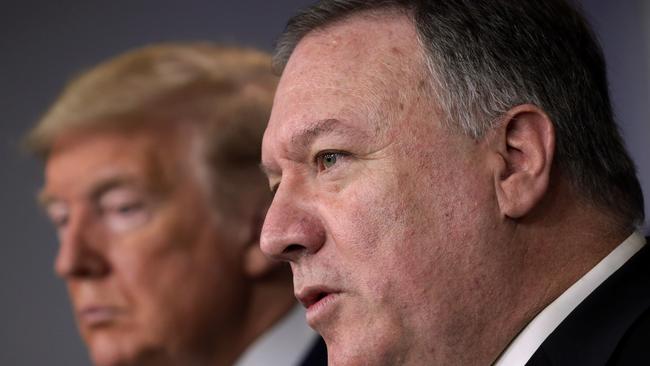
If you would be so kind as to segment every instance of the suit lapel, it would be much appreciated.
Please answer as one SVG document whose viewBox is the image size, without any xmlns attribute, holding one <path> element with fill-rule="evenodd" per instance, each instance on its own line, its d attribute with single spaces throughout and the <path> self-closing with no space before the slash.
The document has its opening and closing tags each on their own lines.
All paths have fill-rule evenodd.
<svg viewBox="0 0 650 366">
<path fill-rule="evenodd" d="M 308 354 L 305 357 L 300 364 L 300 366 L 327 366 L 327 351 L 325 343 L 323 339 L 319 336 L 310 349 Z"/>
<path fill-rule="evenodd" d="M 543 343 L 527 364 L 527 366 L 559 365 L 604 365 L 614 352 L 619 342 L 626 332 L 643 313 L 650 308 L 650 252 L 647 244 L 584 300 L 551 334 Z"/>
</svg>

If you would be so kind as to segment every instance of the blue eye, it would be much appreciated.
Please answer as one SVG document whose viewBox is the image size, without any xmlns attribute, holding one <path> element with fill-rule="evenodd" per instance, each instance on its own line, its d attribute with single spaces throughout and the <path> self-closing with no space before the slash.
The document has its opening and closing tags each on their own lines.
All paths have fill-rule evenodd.
<svg viewBox="0 0 650 366">
<path fill-rule="evenodd" d="M 329 169 L 333 167 L 338 163 L 340 159 L 344 158 L 347 154 L 340 152 L 333 152 L 329 151 L 331 152 L 326 152 L 320 153 L 316 155 L 315 160 L 319 171 L 323 171 Z"/>
<path fill-rule="evenodd" d="M 336 164 L 337 159 L 337 155 L 334 153 L 328 153 L 323 155 L 321 160 L 322 162 L 323 167 L 326 169 Z"/>
</svg>

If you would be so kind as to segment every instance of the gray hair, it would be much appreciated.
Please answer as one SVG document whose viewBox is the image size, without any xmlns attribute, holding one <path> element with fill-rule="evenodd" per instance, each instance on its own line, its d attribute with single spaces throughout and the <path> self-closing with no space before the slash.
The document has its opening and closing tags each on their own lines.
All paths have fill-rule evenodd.
<svg viewBox="0 0 650 366">
<path fill-rule="evenodd" d="M 281 72 L 296 46 L 308 32 L 326 27 L 360 12 L 378 10 L 401 10 L 412 18 L 423 46 L 435 96 L 443 113 L 444 123 L 476 139 L 481 138 L 496 122 L 503 113 L 516 105 L 531 103 L 543 109 L 553 121 L 556 132 L 555 165 L 587 201 L 610 210 L 624 225 L 639 226 L 644 220 L 643 196 L 634 164 L 628 155 L 614 119 L 609 98 L 605 62 L 599 45 L 586 21 L 577 10 L 563 0 L 374 0 L 323 0 L 292 17 L 277 43 L 273 61 L 276 71 Z"/>
</svg>

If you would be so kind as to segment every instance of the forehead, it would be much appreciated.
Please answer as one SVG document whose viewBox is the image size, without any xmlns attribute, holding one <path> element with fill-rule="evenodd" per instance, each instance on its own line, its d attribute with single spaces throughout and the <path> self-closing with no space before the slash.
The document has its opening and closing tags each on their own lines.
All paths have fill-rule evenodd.
<svg viewBox="0 0 650 366">
<path fill-rule="evenodd" d="M 283 74 L 283 79 L 291 78 L 295 74 L 299 74 L 314 66 L 312 62 L 317 61 L 320 67 L 331 73 L 328 78 L 337 81 L 349 80 L 355 82 L 363 81 L 369 75 L 378 72 L 394 72 L 405 71 L 407 64 L 418 59 L 419 45 L 416 29 L 410 16 L 402 11 L 364 11 L 335 22 L 325 27 L 314 30 L 306 34 L 296 47 L 289 60 Z"/>
<path fill-rule="evenodd" d="M 125 132 L 105 130 L 64 134 L 56 140 L 46 162 L 44 196 L 65 193 L 83 195 L 97 186 L 109 182 L 135 184 L 149 190 L 160 190 L 171 185 L 175 176 L 180 175 L 176 171 L 179 167 L 180 150 L 181 146 L 172 134 L 143 129 Z"/>
<path fill-rule="evenodd" d="M 381 129 L 391 110 L 404 107 L 405 95 L 416 88 L 424 75 L 424 63 L 415 28 L 409 16 L 403 13 L 384 11 L 358 14 L 307 34 L 296 47 L 285 68 L 276 95 L 271 118 L 264 141 L 264 146 L 302 128 L 303 124 L 332 119 L 344 120 L 358 127 L 373 130 Z"/>
</svg>

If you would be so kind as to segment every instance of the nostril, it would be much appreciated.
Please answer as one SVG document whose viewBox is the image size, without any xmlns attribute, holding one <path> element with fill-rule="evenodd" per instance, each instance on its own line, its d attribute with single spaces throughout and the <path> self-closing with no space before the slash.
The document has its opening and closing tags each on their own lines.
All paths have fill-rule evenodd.
<svg viewBox="0 0 650 366">
<path fill-rule="evenodd" d="M 304 246 L 297 244 L 290 244 L 292 245 L 288 245 L 283 251 L 283 254 L 288 255 L 294 254 L 298 253 L 304 249 Z"/>
<path fill-rule="evenodd" d="M 77 277 L 75 278 L 101 277 L 106 275 L 110 270 L 110 266 L 107 258 L 102 251 L 91 248 L 83 242 L 79 241 L 75 243 L 64 243 L 59 251 L 54 263 L 54 268 L 55 272 L 59 277 L 66 278 Z"/>
</svg>

